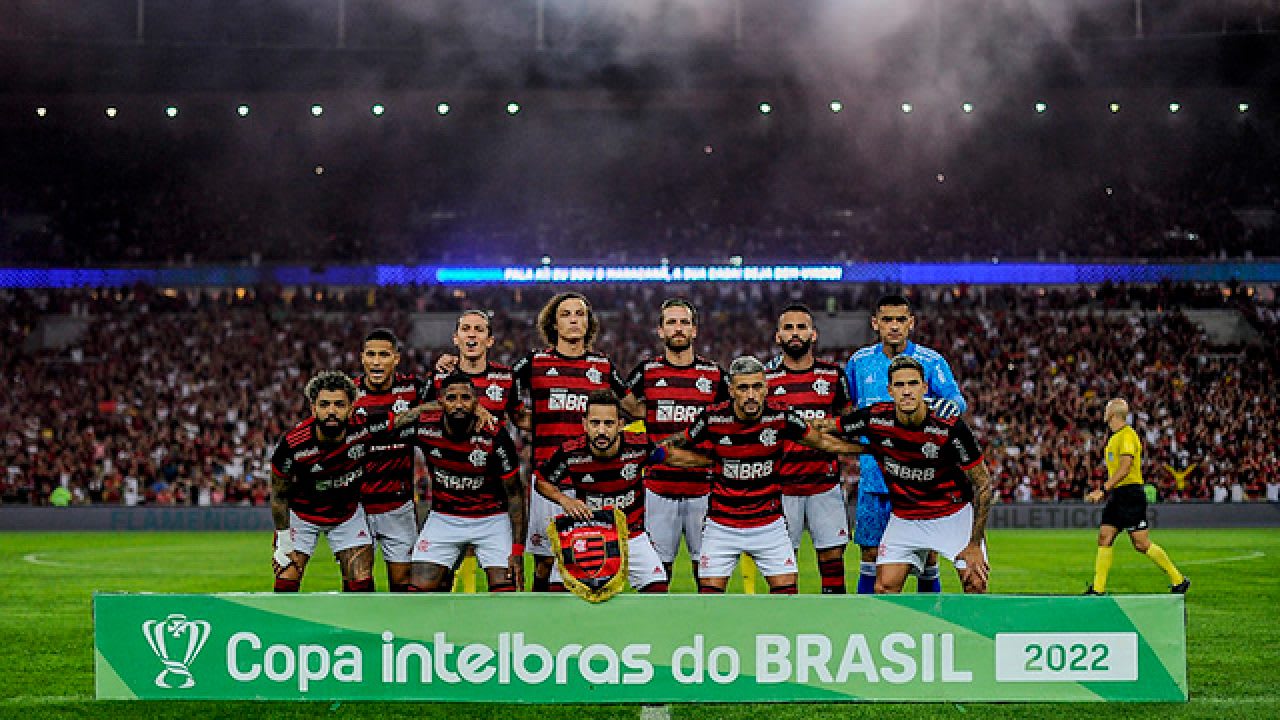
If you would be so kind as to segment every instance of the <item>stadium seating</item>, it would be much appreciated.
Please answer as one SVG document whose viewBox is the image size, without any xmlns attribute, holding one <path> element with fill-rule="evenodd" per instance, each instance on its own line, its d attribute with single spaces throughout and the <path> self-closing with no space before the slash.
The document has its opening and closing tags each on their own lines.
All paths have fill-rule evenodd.
<svg viewBox="0 0 1280 720">
<path fill-rule="evenodd" d="M 140 287 L 121 291 L 0 291 L 4 323 L 0 357 L 9 385 L 0 398 L 0 491 L 4 502 L 43 504 L 55 484 L 66 483 L 78 503 L 264 503 L 268 494 L 264 460 L 279 433 L 307 413 L 300 388 L 312 371 L 332 367 L 358 371 L 358 343 L 370 326 L 388 325 L 407 337 L 409 312 L 481 307 L 496 310 L 494 357 L 507 363 L 537 344 L 531 320 L 553 288 L 482 288 L 455 293 L 436 288 L 305 288 L 172 292 Z M 1275 297 L 1228 286 L 1025 288 L 937 288 L 917 290 L 918 340 L 946 354 L 971 403 L 970 420 L 985 443 L 1002 502 L 1076 500 L 1100 481 L 1101 403 L 1116 394 L 1133 398 L 1146 446 L 1144 470 L 1166 501 L 1212 501 L 1216 484 L 1249 500 L 1264 498 L 1267 480 L 1277 477 L 1275 418 L 1280 310 Z M 688 293 L 702 311 L 698 349 L 723 363 L 741 354 L 771 355 L 774 312 L 796 300 L 824 309 L 865 309 L 883 289 L 865 286 L 737 285 L 693 287 Z M 597 344 L 626 372 L 657 344 L 651 332 L 652 311 L 671 288 L 645 285 L 586 287 L 604 326 Z M 1214 348 L 1178 307 L 1234 309 L 1257 328 L 1263 345 Z M 38 330 L 46 318 L 71 315 L 88 320 L 84 336 L 64 348 L 43 348 Z M 407 348 L 403 369 L 425 368 L 441 348 Z M 820 355 L 843 363 L 852 348 L 822 346 Z M 1180 481 L 1174 472 L 1195 465 Z"/>
</svg>

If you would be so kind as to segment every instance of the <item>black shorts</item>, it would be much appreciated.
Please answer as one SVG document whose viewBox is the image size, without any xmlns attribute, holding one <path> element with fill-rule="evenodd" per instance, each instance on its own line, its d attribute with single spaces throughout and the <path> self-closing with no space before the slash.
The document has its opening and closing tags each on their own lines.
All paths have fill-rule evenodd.
<svg viewBox="0 0 1280 720">
<path fill-rule="evenodd" d="M 1103 511 L 1101 521 L 1103 525 L 1110 525 L 1125 531 L 1136 531 L 1148 529 L 1146 496 L 1142 485 L 1127 485 L 1114 489 Z"/>
</svg>

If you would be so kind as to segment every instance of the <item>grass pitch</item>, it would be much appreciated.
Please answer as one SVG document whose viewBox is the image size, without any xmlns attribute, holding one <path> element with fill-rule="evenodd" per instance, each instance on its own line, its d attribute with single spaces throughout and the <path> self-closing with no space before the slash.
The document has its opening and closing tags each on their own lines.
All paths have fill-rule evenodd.
<svg viewBox="0 0 1280 720">
<path fill-rule="evenodd" d="M 270 589 L 269 535 L 236 533 L 0 533 L 0 717 L 161 718 L 430 718 L 610 718 L 667 717 L 690 720 L 765 717 L 771 720 L 891 716 L 904 720 L 943 717 L 987 717 L 1188 718 L 1280 718 L 1280 694 L 1275 685 L 1276 660 L 1280 658 L 1280 624 L 1274 619 L 1280 598 L 1280 530 L 1157 530 L 1152 534 L 1194 583 L 1187 600 L 1189 675 L 1192 699 L 1189 704 L 1041 705 L 932 704 L 928 705 L 678 705 L 645 711 L 635 706 L 516 706 L 400 703 L 396 704 L 151 702 L 94 702 L 91 596 L 92 591 L 179 592 L 264 591 Z M 1068 594 L 1080 593 L 1092 574 L 1094 535 L 1092 531 L 1005 531 L 991 532 L 992 592 Z M 1121 539 L 1108 589 L 1114 593 L 1161 592 L 1166 588 L 1164 574 Z M 336 565 L 318 554 L 309 571 L 303 590 L 335 590 L 339 584 Z M 818 592 L 813 552 L 801 549 L 801 592 Z M 673 592 L 692 592 L 688 561 L 677 561 Z M 958 580 L 944 562 L 944 592 L 959 592 Z M 850 556 L 850 588 L 856 579 L 856 558 Z M 374 575 L 385 589 L 385 574 L 380 566 Z"/>
</svg>

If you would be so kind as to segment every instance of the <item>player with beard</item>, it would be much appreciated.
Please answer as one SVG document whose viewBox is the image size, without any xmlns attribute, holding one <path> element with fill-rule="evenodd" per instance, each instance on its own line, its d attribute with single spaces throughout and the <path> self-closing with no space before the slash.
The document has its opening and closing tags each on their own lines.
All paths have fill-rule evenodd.
<svg viewBox="0 0 1280 720">
<path fill-rule="evenodd" d="M 297 592 L 320 535 L 325 535 L 341 569 L 345 591 L 372 592 L 373 552 L 366 517 L 360 503 L 360 490 L 371 445 L 392 442 L 427 406 L 417 405 L 393 416 L 382 411 L 361 415 L 352 412 L 358 389 L 346 373 L 327 371 L 316 374 L 307 384 L 304 391 L 313 415 L 290 429 L 276 446 L 271 458 L 272 478 L 271 511 L 276 532 L 272 559 L 276 592 Z"/>
<path fill-rule="evenodd" d="M 549 460 L 536 471 L 535 486 L 538 493 L 559 505 L 568 516 L 583 520 L 589 519 L 593 511 L 613 507 L 624 513 L 628 526 L 628 580 L 641 593 L 665 593 L 668 589 L 668 577 L 658 554 L 646 533 L 646 495 L 644 487 L 643 470 L 655 446 L 645 434 L 622 432 L 620 401 L 611 390 L 597 390 L 590 393 L 582 425 L 585 435 L 566 442 Z M 550 580 L 552 591 L 563 591 L 558 567 L 553 568 Z M 562 492 L 561 487 L 571 487 L 575 492 L 574 497 Z"/>
<path fill-rule="evenodd" d="M 414 546 L 412 557 L 411 590 L 424 592 L 447 591 L 451 586 L 451 570 L 466 548 L 474 546 L 479 563 L 486 571 L 490 592 L 512 592 L 523 586 L 523 547 L 515 538 L 523 539 L 525 502 L 516 446 L 504 428 L 486 427 L 477 416 L 478 396 L 472 377 L 457 371 L 438 383 L 441 412 L 421 420 L 413 430 L 431 472 L 433 508 Z"/>
<path fill-rule="evenodd" d="M 779 465 L 783 458 L 786 440 L 829 453 L 861 453 L 862 448 L 811 428 L 799 414 L 771 400 L 765 366 L 757 359 L 749 356 L 736 359 L 729 368 L 730 401 L 710 405 L 685 432 L 665 439 L 653 459 L 662 462 L 665 449 L 671 463 L 680 466 L 715 462 L 700 555 L 699 591 L 703 593 L 723 593 L 740 555 L 745 552 L 755 561 L 773 594 L 795 594 L 797 577 L 795 554 L 782 512 Z"/>
<path fill-rule="evenodd" d="M 841 483 L 838 458 L 834 455 L 787 442 L 778 469 L 780 475 L 783 507 L 793 548 L 798 552 L 803 531 L 808 529 L 817 556 L 822 592 L 827 595 L 846 593 L 844 555 L 849 539 L 847 504 Z M 818 338 L 811 311 L 804 304 L 787 306 L 779 316 L 775 340 L 783 352 L 772 361 L 767 377 L 772 399 L 785 405 L 809 421 L 840 417 L 852 408 L 843 371 L 839 366 L 815 358 L 813 350 Z"/>
<path fill-rule="evenodd" d="M 674 298 L 665 301 L 661 306 L 657 333 L 663 344 L 663 352 L 639 363 L 628 377 L 629 395 L 624 400 L 624 407 L 631 416 L 643 417 L 649 440 L 655 442 L 686 429 L 697 415 L 709 405 L 726 400 L 728 393 L 723 371 L 718 364 L 694 352 L 698 329 L 698 312 L 686 299 Z M 711 479 L 710 469 L 674 467 L 665 463 L 645 467 L 645 526 L 670 578 L 682 535 L 688 549 L 696 583 L 702 531 Z"/>
<path fill-rule="evenodd" d="M 400 438 L 395 441 L 374 447 L 369 454 L 361 487 L 361 501 L 374 541 L 381 549 L 386 565 L 390 592 L 408 591 L 411 553 L 418 529 L 414 498 L 414 454 L 410 438 Z M 373 412 L 398 412 L 426 401 L 426 387 L 417 375 L 399 372 L 400 344 L 394 332 L 386 328 L 376 328 L 366 335 L 361 354 L 364 375 L 355 381 L 359 392 L 354 411 L 362 415 Z"/>
<path fill-rule="evenodd" d="M 528 396 L 531 408 L 533 468 L 541 467 L 567 441 L 581 434 L 588 394 L 595 390 L 610 389 L 621 397 L 626 389 L 613 364 L 606 356 L 593 350 L 592 344 L 599 331 L 599 322 L 585 296 L 575 292 L 564 292 L 553 296 L 538 314 L 538 329 L 547 347 L 527 353 L 513 368 L 518 392 Z M 559 509 L 557 505 L 539 494 L 531 492 L 527 550 L 536 557 L 532 591 L 547 592 L 554 559 L 546 528 Z"/>
<path fill-rule="evenodd" d="M 945 419 L 955 417 L 966 411 L 967 404 L 945 359 L 936 351 L 912 342 L 909 336 L 916 323 L 908 299 L 898 295 L 887 295 L 879 299 L 870 324 L 880 339 L 879 343 L 861 348 L 852 355 L 846 367 L 849 392 L 854 405 L 861 408 L 892 400 L 888 384 L 888 368 L 892 359 L 902 354 L 916 358 L 923 365 L 928 402 L 937 415 Z M 890 517 L 889 491 L 879 465 L 868 455 L 860 458 L 860 472 L 854 540 L 861 548 L 861 562 L 857 593 L 864 594 L 874 593 L 878 547 Z M 921 592 L 941 592 L 936 553 L 930 555 L 919 577 L 917 589 Z"/>
</svg>

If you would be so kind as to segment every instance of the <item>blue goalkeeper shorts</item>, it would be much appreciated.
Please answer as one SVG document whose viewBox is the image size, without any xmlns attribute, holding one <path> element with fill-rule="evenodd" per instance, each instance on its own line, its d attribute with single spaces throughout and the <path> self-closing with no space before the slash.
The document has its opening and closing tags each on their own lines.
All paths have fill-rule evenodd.
<svg viewBox="0 0 1280 720">
<path fill-rule="evenodd" d="M 854 537 L 854 542 L 861 547 L 879 547 L 890 517 L 890 508 L 889 495 L 884 493 L 859 492 L 856 511 L 856 523 Z"/>
</svg>

